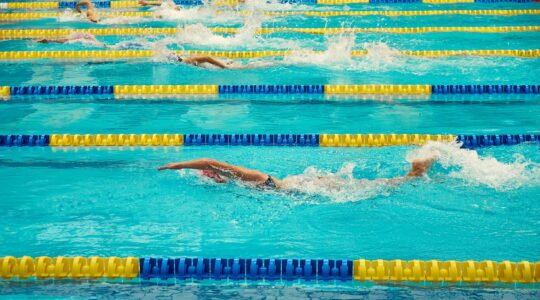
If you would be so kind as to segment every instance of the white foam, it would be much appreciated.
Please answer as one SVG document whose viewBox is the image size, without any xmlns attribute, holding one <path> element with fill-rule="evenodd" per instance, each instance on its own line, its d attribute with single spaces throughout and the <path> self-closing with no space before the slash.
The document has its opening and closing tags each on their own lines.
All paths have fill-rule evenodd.
<svg viewBox="0 0 540 300">
<path fill-rule="evenodd" d="M 82 14 L 75 14 L 73 10 L 69 8 L 67 8 L 60 14 L 57 20 L 60 22 L 73 22 L 80 21 L 86 19 L 84 15 Z"/>
<path fill-rule="evenodd" d="M 480 157 L 477 152 L 473 150 L 461 149 L 459 143 L 439 143 L 431 142 L 423 146 L 410 151 L 407 155 L 407 161 L 425 158 L 437 158 L 437 162 L 444 170 L 448 171 L 447 176 L 461 180 L 465 186 L 482 186 L 501 191 L 516 189 L 528 184 L 538 184 L 540 180 L 540 164 L 527 160 L 521 154 L 514 154 L 514 162 L 504 163 L 491 156 Z M 358 201 L 380 196 L 388 195 L 394 185 L 389 185 L 385 179 L 370 180 L 353 178 L 353 174 L 356 164 L 348 162 L 344 164 L 342 168 L 335 173 L 325 170 L 321 170 L 313 166 L 306 168 L 302 174 L 288 177 L 284 179 L 288 191 L 298 192 L 310 196 L 323 196 L 334 202 Z"/>
<path fill-rule="evenodd" d="M 294 50 L 292 55 L 284 58 L 283 63 L 293 65 L 315 65 L 329 69 L 348 70 L 382 71 L 383 70 L 397 67 L 404 64 L 399 51 L 390 47 L 386 43 L 378 42 L 363 43 L 359 45 L 356 42 L 356 35 L 351 33 L 345 33 L 337 35 L 328 35 L 326 42 L 326 50 L 318 52 L 302 49 Z M 365 49 L 368 51 L 367 55 L 353 58 L 351 52 L 356 49 Z"/>
<path fill-rule="evenodd" d="M 334 173 L 330 171 L 319 169 L 313 166 L 306 168 L 302 174 L 287 177 L 283 180 L 286 184 L 286 191 L 300 193 L 306 196 L 322 196 L 336 202 L 360 201 L 382 195 L 388 194 L 390 186 L 383 181 L 377 180 L 355 179 L 353 176 L 353 171 L 356 166 L 356 163 L 345 163 L 340 170 Z"/>
<path fill-rule="evenodd" d="M 441 167 L 450 171 L 449 176 L 463 180 L 468 185 L 483 185 L 498 190 L 509 190 L 518 188 L 529 183 L 540 182 L 540 164 L 527 160 L 520 154 L 513 155 L 514 161 L 508 163 L 504 163 L 491 156 L 480 157 L 475 150 L 461 149 L 459 143 L 428 143 L 422 147 L 411 151 L 407 156 L 408 161 L 420 157 L 436 156 Z"/>
<path fill-rule="evenodd" d="M 169 21 L 180 21 L 183 23 L 196 22 L 196 21 L 200 22 L 211 23 L 242 21 L 242 17 L 233 11 L 217 11 L 213 6 L 199 6 L 190 8 L 186 7 L 179 9 L 167 3 L 164 3 L 160 6 L 152 9 L 156 18 Z"/>
<path fill-rule="evenodd" d="M 152 46 L 154 44 L 143 38 L 138 38 L 134 40 L 121 41 L 113 45 L 108 45 L 107 48 L 118 50 L 142 49 L 145 49 Z"/>
<path fill-rule="evenodd" d="M 244 4 L 239 7 L 244 10 L 253 11 L 271 11 L 292 10 L 308 10 L 310 6 L 304 5 L 295 5 L 288 3 L 282 3 L 278 0 L 246 0 Z"/>
<path fill-rule="evenodd" d="M 246 18 L 243 26 L 239 28 L 236 34 L 228 35 L 217 33 L 213 33 L 211 29 L 200 23 L 187 25 L 183 27 L 179 27 L 179 31 L 176 38 L 179 45 L 187 44 L 207 46 L 217 46 L 220 48 L 234 48 L 239 46 L 246 47 L 264 47 L 278 49 L 298 47 L 298 42 L 279 38 L 264 38 L 256 34 L 257 29 L 261 27 L 262 22 L 262 18 L 254 16 Z"/>
</svg>

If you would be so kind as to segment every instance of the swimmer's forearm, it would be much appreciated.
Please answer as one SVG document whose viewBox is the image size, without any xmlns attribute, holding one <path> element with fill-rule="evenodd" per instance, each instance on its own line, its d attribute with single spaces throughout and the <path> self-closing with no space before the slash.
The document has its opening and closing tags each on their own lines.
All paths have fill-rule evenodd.
<svg viewBox="0 0 540 300">
<path fill-rule="evenodd" d="M 181 162 L 171 163 L 165 166 L 159 167 L 158 170 L 166 170 L 171 169 L 175 170 L 186 169 L 191 169 L 206 170 L 211 168 L 210 164 L 209 164 L 208 160 L 204 159 L 198 159 L 194 160 Z"/>
</svg>

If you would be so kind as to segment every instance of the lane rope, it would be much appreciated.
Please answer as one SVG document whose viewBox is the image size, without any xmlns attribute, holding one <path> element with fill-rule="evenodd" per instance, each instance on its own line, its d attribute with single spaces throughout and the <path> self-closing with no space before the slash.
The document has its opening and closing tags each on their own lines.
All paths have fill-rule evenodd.
<svg viewBox="0 0 540 300">
<path fill-rule="evenodd" d="M 42 256 L 38 257 L 23 256 L 18 258 L 13 256 L 0 257 L 0 277 L 7 280 L 32 278 L 41 279 L 56 278 L 88 279 L 107 278 L 111 279 L 122 278 L 128 280 L 136 278 L 140 280 L 158 279 L 163 280 L 173 279 L 184 280 L 192 279 L 203 280 L 207 279 L 220 280 L 225 279 L 250 281 L 266 280 L 273 281 L 278 280 L 291 281 L 296 280 L 343 281 L 413 282 L 482 283 L 513 283 L 532 284 L 540 281 L 540 262 L 532 262 L 526 261 L 514 262 L 506 260 L 499 262 L 488 260 L 481 261 L 467 260 L 463 261 L 451 260 L 384 260 L 380 259 L 372 260 L 358 259 L 354 260 L 340 259 L 249 258 L 197 258 L 183 257 L 177 258 L 165 257 L 161 258 L 147 257 L 84 257 L 80 256 L 70 257 L 59 256 L 55 257 Z"/>
<path fill-rule="evenodd" d="M 442 32 L 466 32 L 489 33 L 516 32 L 531 32 L 540 31 L 540 26 L 485 26 L 483 27 L 424 27 L 366 28 L 297 28 L 278 27 L 274 28 L 258 28 L 255 33 L 259 35 L 283 32 L 291 32 L 309 34 L 332 34 L 355 33 L 384 33 L 407 34 Z M 181 33 L 184 29 L 161 27 L 163 28 L 101 28 L 79 29 L 4 29 L 0 30 L 0 39 L 51 38 L 60 37 L 64 37 L 74 32 L 83 32 L 92 34 L 98 36 L 108 36 L 113 35 L 118 36 L 149 35 L 171 35 Z M 221 27 L 214 27 L 208 29 L 213 33 L 236 34 L 239 28 Z"/>
</svg>

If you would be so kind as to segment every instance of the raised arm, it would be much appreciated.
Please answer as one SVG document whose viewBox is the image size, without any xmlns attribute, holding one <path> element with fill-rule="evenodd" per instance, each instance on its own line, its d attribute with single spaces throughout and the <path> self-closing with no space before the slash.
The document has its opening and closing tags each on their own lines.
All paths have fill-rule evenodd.
<svg viewBox="0 0 540 300">
<path fill-rule="evenodd" d="M 139 3 L 142 6 L 161 6 L 161 2 L 155 1 L 149 1 L 143 0 L 139 0 L 138 4 Z"/>
<path fill-rule="evenodd" d="M 220 68 L 224 69 L 228 68 L 225 64 L 218 60 L 212 57 L 208 56 L 195 56 L 193 57 L 189 57 L 184 59 L 184 62 L 189 64 L 193 64 L 208 63 L 216 66 Z"/>
<path fill-rule="evenodd" d="M 208 170 L 213 171 L 223 176 L 237 178 L 246 181 L 261 183 L 267 180 L 269 176 L 259 171 L 250 169 L 207 158 L 202 158 L 194 160 L 181 162 L 171 163 L 167 165 L 159 167 L 158 170 L 176 170 L 185 169 Z"/>
<path fill-rule="evenodd" d="M 79 1 L 75 6 L 75 8 L 79 13 L 83 13 L 82 12 L 80 7 L 84 5 L 87 7 L 87 10 L 92 11 L 94 10 L 94 7 L 92 3 L 88 0 L 81 0 L 83 1 Z"/>
</svg>

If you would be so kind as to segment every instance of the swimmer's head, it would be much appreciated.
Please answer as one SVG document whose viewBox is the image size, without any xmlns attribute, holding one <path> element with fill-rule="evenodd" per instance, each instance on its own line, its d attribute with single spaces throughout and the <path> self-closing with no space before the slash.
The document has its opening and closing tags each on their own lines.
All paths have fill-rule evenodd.
<svg viewBox="0 0 540 300">
<path fill-rule="evenodd" d="M 183 58 L 178 55 L 174 52 L 170 52 L 166 55 L 166 59 L 169 61 L 174 62 L 182 62 Z"/>
</svg>

